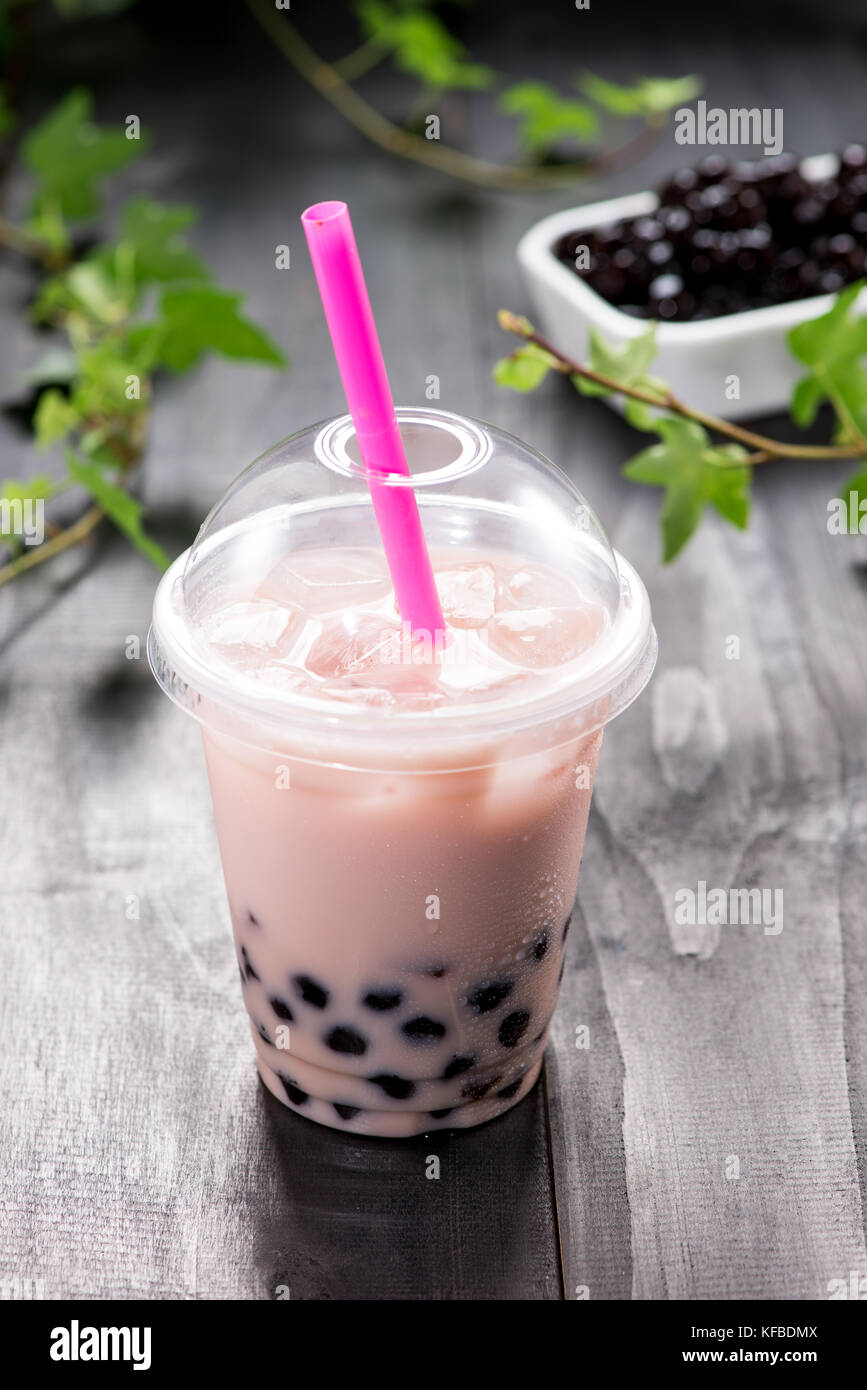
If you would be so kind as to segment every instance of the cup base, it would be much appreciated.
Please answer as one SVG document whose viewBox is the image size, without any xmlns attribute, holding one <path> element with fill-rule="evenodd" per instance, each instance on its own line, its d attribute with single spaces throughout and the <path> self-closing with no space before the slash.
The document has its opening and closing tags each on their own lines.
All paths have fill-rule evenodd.
<svg viewBox="0 0 867 1390">
<path fill-rule="evenodd" d="M 523 1099 L 535 1085 L 540 1075 L 544 1055 L 540 1057 L 522 1077 L 516 1089 L 509 1095 L 466 1102 L 439 1112 L 405 1109 L 377 1110 L 337 1104 L 308 1094 L 284 1079 L 264 1061 L 257 1051 L 257 1067 L 263 1083 L 275 1098 L 289 1109 L 321 1125 L 349 1133 L 386 1138 L 406 1138 L 440 1129 L 470 1128 L 495 1118 L 509 1110 Z"/>
</svg>

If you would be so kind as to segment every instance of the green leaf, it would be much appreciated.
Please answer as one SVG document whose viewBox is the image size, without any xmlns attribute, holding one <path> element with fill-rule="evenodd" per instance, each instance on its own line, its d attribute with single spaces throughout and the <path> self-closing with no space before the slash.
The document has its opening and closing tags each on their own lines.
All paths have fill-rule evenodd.
<svg viewBox="0 0 867 1390">
<path fill-rule="evenodd" d="M 92 348 L 84 350 L 79 357 L 79 374 L 72 392 L 71 403 L 80 416 L 87 419 L 136 414 L 148 405 L 149 387 L 138 359 L 127 343 L 108 339 Z"/>
<path fill-rule="evenodd" d="M 513 354 L 499 360 L 494 366 L 493 375 L 496 384 L 514 389 L 520 392 L 528 392 L 534 390 L 541 382 L 555 363 L 555 358 L 532 342 L 519 347 Z"/>
<path fill-rule="evenodd" d="M 128 247 L 132 255 L 132 271 L 137 285 L 176 280 L 207 280 L 211 278 L 209 270 L 188 244 L 183 234 L 196 220 L 196 210 L 188 206 L 168 206 L 141 195 L 127 203 L 122 212 L 119 245 L 104 251 L 116 259 Z"/>
<path fill-rule="evenodd" d="M 660 515 L 664 562 L 669 563 L 679 553 L 699 524 L 705 505 L 711 505 L 727 520 L 740 528 L 745 528 L 749 517 L 751 469 L 745 462 L 748 453 L 738 444 L 714 448 L 704 427 L 695 422 L 676 416 L 661 416 L 654 421 L 653 427 L 661 442 L 642 451 L 625 465 L 622 473 L 633 481 L 665 488 L 665 495 Z"/>
<path fill-rule="evenodd" d="M 857 315 L 852 311 L 865 283 L 861 281 L 848 287 L 838 295 L 828 313 L 797 326 L 788 334 L 788 343 L 795 357 L 810 368 L 810 372 L 796 383 L 791 400 L 791 413 L 798 426 L 806 427 L 814 421 L 819 405 L 827 399 L 837 413 L 838 423 L 835 437 L 838 442 L 860 444 L 867 435 L 867 375 L 862 360 L 867 352 L 867 317 Z"/>
<path fill-rule="evenodd" d="M 287 364 L 283 352 L 263 331 L 240 315 L 239 309 L 244 296 L 210 286 L 194 286 L 189 288 L 164 290 L 160 302 L 161 316 L 154 324 L 146 325 L 129 335 L 133 347 L 152 354 L 154 360 L 177 372 L 187 370 L 207 351 L 214 351 L 231 358 L 260 361 L 282 367 Z"/>
<path fill-rule="evenodd" d="M 640 389 L 657 396 L 664 402 L 666 386 L 657 379 L 647 375 L 647 369 L 656 357 L 656 324 L 651 324 L 646 330 L 618 345 L 607 343 L 594 327 L 589 332 L 589 365 L 591 369 L 625 387 Z M 572 381 L 581 394 L 593 397 L 605 397 L 617 394 L 613 389 L 583 377 L 575 376 Z M 637 427 L 643 429 L 652 428 L 653 417 L 650 413 L 650 407 L 641 402 L 630 402 L 627 417 Z"/>
<path fill-rule="evenodd" d="M 70 477 L 84 488 L 124 535 L 159 569 L 166 569 L 171 561 L 160 545 L 145 533 L 141 520 L 144 510 L 142 504 L 124 489 L 108 479 L 99 464 L 79 459 L 71 450 L 67 452 L 67 466 Z"/>
<path fill-rule="evenodd" d="M 101 179 L 130 163 L 144 151 L 147 143 L 143 134 L 138 140 L 127 139 L 124 129 L 96 125 L 91 119 L 92 101 L 89 93 L 81 88 L 69 93 L 28 136 L 22 145 L 22 156 L 27 167 L 36 177 L 38 186 L 33 208 L 37 214 L 45 207 L 52 207 L 63 217 L 73 220 L 91 217 L 99 210 L 98 185 Z"/>
<path fill-rule="evenodd" d="M 65 394 L 54 388 L 42 391 L 34 414 L 33 423 L 37 447 L 44 450 L 66 437 L 80 422 L 80 417 Z"/>
<path fill-rule="evenodd" d="M 813 424 L 820 406 L 824 397 L 824 390 L 822 385 L 816 377 L 811 375 L 800 379 L 796 384 L 792 393 L 790 405 L 790 412 L 793 420 L 800 428 L 806 428 Z"/>
<path fill-rule="evenodd" d="M 396 8 L 379 0 L 363 0 L 355 8 L 365 33 L 390 51 L 397 67 L 415 76 L 428 87 L 437 90 L 453 88 L 482 89 L 491 86 L 495 76 L 493 70 L 483 65 L 467 61 L 465 47 L 434 14 L 415 9 Z"/>
<path fill-rule="evenodd" d="M 500 99 L 500 107 L 506 114 L 520 117 L 519 138 L 526 149 L 535 154 L 545 153 L 562 140 L 583 141 L 597 133 L 599 124 L 596 113 L 584 103 L 562 98 L 554 87 L 544 82 L 524 81 L 505 90 Z"/>
<path fill-rule="evenodd" d="M 701 79 L 691 75 L 673 79 L 642 77 L 629 87 L 608 81 L 586 70 L 576 80 L 578 88 L 592 100 L 613 114 L 623 117 L 656 115 L 689 103 L 699 95 L 702 89 Z"/>
</svg>

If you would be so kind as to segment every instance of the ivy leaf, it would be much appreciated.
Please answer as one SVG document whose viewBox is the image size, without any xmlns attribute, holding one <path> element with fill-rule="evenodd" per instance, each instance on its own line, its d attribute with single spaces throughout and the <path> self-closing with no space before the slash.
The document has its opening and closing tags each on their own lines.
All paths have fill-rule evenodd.
<svg viewBox="0 0 867 1390">
<path fill-rule="evenodd" d="M 214 351 L 231 358 L 266 362 L 283 367 L 287 361 L 281 349 L 258 327 L 240 315 L 239 310 L 244 296 L 207 285 L 163 291 L 160 303 L 161 316 L 155 323 L 134 330 L 128 337 L 133 350 L 141 350 L 145 358 L 179 372 L 189 369 L 206 351 Z"/>
<path fill-rule="evenodd" d="M 76 88 L 51 111 L 23 142 L 22 153 L 25 164 L 37 180 L 37 191 L 32 209 L 37 217 L 45 207 L 56 209 L 61 216 L 73 220 L 92 217 L 99 208 L 98 185 L 100 180 L 131 162 L 143 152 L 147 143 L 143 134 L 138 140 L 128 140 L 123 129 L 97 126 L 91 119 L 92 103 L 90 93 Z"/>
<path fill-rule="evenodd" d="M 658 115 L 690 102 L 698 96 L 702 89 L 701 79 L 692 75 L 673 79 L 642 77 L 631 86 L 625 86 L 608 81 L 585 70 L 576 80 L 576 85 L 584 94 L 611 113 L 621 117 Z"/>
<path fill-rule="evenodd" d="M 493 377 L 496 384 L 526 393 L 535 389 L 547 375 L 548 371 L 555 365 L 555 358 L 532 342 L 519 347 L 514 353 L 499 360 L 494 366 Z"/>
<path fill-rule="evenodd" d="M 837 412 L 839 425 L 836 437 L 840 442 L 856 442 L 867 434 L 867 374 L 861 360 L 867 352 L 867 317 L 856 315 L 852 310 L 866 282 L 860 281 L 840 292 L 826 314 L 799 325 L 788 333 L 788 343 L 795 357 L 811 370 L 797 382 L 792 394 L 790 406 L 793 419 L 802 428 L 810 425 L 815 419 L 819 406 L 827 399 Z"/>
<path fill-rule="evenodd" d="M 698 526 L 705 506 L 712 505 L 725 519 L 743 530 L 749 519 L 751 469 L 738 461 L 748 457 L 740 444 L 714 448 L 704 427 L 693 421 L 674 416 L 663 416 L 656 420 L 653 427 L 660 437 L 660 443 L 642 451 L 625 465 L 622 473 L 632 480 L 666 489 L 660 516 L 663 544 L 663 559 L 666 564 L 676 557 Z"/>
<path fill-rule="evenodd" d="M 857 472 L 850 476 L 837 492 L 837 496 L 849 506 L 851 500 L 851 494 L 855 493 L 855 510 L 859 517 L 862 509 L 867 513 L 867 463 L 859 468 Z M 867 532 L 867 517 L 865 517 L 865 532 Z"/>
<path fill-rule="evenodd" d="M 591 369 L 625 387 L 641 389 L 659 397 L 660 404 L 664 404 L 666 388 L 658 379 L 646 374 L 656 355 L 656 324 L 651 324 L 645 331 L 619 345 L 607 343 L 594 327 L 589 331 L 589 365 Z M 649 406 L 641 402 L 628 402 L 627 413 L 631 423 L 642 429 L 653 428 L 653 416 Z M 618 394 L 614 389 L 580 376 L 574 376 L 572 381 L 580 393 L 592 397 L 605 397 Z"/>
<path fill-rule="evenodd" d="M 451 88 L 484 89 L 491 85 L 495 76 L 493 70 L 483 65 L 467 61 L 465 47 L 434 14 L 404 7 L 398 9 L 380 0 L 363 0 L 355 6 L 356 12 L 366 34 L 391 51 L 396 67 L 415 76 L 428 87 L 438 90 Z"/>
<path fill-rule="evenodd" d="M 526 81 L 514 85 L 506 90 L 500 98 L 500 107 L 506 114 L 520 117 L 519 138 L 526 149 L 535 154 L 545 153 L 562 140 L 583 141 L 597 133 L 599 126 L 598 118 L 592 108 L 581 102 L 562 98 L 554 86 L 544 82 Z"/>
<path fill-rule="evenodd" d="M 43 391 L 40 395 L 33 418 L 33 426 L 38 448 L 45 450 L 66 437 L 80 422 L 80 417 L 66 395 L 54 387 Z"/>
<path fill-rule="evenodd" d="M 139 360 L 126 344 L 107 339 L 93 348 L 84 350 L 79 356 L 79 374 L 71 394 L 71 404 L 80 416 L 87 419 L 135 414 L 147 405 L 148 389 Z"/>
<path fill-rule="evenodd" d="M 209 270 L 188 244 L 183 234 L 196 220 L 196 210 L 188 206 L 169 206 L 142 196 L 130 200 L 123 209 L 118 247 L 110 249 L 114 257 L 128 249 L 132 252 L 132 271 L 137 284 L 182 280 L 207 280 L 211 278 Z"/>
<path fill-rule="evenodd" d="M 70 477 L 84 488 L 97 504 L 129 540 L 159 569 L 166 569 L 171 561 L 160 545 L 145 533 L 141 520 L 144 510 L 142 504 L 124 489 L 108 479 L 99 464 L 79 459 L 70 449 L 67 453 L 67 466 Z"/>
</svg>

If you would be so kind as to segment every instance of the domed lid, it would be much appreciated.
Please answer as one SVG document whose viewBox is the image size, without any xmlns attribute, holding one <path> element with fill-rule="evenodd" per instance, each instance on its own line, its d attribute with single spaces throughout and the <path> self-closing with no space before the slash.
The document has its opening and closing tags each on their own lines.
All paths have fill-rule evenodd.
<svg viewBox="0 0 867 1390">
<path fill-rule="evenodd" d="M 346 741 L 386 743 L 402 761 L 403 740 L 482 740 L 534 727 L 562 728 L 564 738 L 600 727 L 633 700 L 652 672 L 657 647 L 647 595 L 635 571 L 614 553 L 593 510 L 565 473 L 516 438 L 488 424 L 438 410 L 418 408 L 397 411 L 412 477 L 389 475 L 382 486 L 414 488 L 449 630 L 444 647 L 435 634 L 409 633 L 397 610 L 350 416 L 312 426 L 268 450 L 238 476 L 210 512 L 191 548 L 174 562 L 157 589 L 149 647 L 152 668 L 167 694 L 202 720 L 261 747 L 303 737 L 314 758 L 346 752 Z"/>
</svg>

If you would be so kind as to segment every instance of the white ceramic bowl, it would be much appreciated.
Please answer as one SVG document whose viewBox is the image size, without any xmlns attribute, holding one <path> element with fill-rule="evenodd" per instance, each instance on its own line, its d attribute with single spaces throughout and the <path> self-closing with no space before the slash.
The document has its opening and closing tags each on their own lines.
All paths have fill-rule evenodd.
<svg viewBox="0 0 867 1390">
<path fill-rule="evenodd" d="M 659 323 L 657 331 L 658 354 L 650 372 L 665 379 L 674 392 L 699 410 L 735 419 L 787 409 L 793 385 L 805 370 L 789 353 L 785 334 L 794 326 L 829 311 L 835 296 L 824 295 L 695 322 Z M 582 363 L 587 360 L 589 328 L 595 327 L 607 340 L 618 344 L 645 331 L 649 321 L 628 316 L 604 300 L 555 256 L 554 248 L 562 235 L 653 213 L 660 204 L 656 193 L 644 192 L 552 214 L 534 225 L 519 242 L 518 258 L 533 306 L 535 326 L 555 347 Z M 839 160 L 832 154 L 803 159 L 800 170 L 809 181 L 820 181 L 836 174 Z M 739 399 L 728 398 L 725 384 L 732 375 L 738 378 Z M 867 311 L 867 291 L 858 299 L 861 312 Z M 619 398 L 606 398 L 618 408 Z"/>
</svg>

